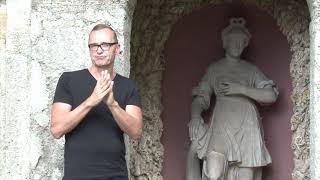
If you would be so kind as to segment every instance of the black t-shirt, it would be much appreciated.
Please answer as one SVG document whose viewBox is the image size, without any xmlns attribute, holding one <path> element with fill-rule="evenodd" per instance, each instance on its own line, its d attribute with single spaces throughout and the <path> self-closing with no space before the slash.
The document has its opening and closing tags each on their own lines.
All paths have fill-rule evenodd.
<svg viewBox="0 0 320 180">
<path fill-rule="evenodd" d="M 102 102 L 95 107 L 92 108 L 80 123 L 71 131 L 65 135 L 65 149 L 64 160 L 65 158 L 64 180 L 98 180 L 106 179 L 113 176 L 127 176 L 127 170 L 125 158 L 125 148 L 123 136 L 123 131 L 119 128 L 106 104 Z M 87 69 L 82 69 L 84 70 L 63 73 L 58 82 L 54 98 L 54 102 L 61 102 L 69 104 L 72 106 L 72 110 L 78 106 L 91 95 L 96 84 L 96 80 Z M 113 94 L 115 99 L 124 110 L 127 105 L 135 105 L 140 107 L 140 97 L 136 86 L 133 81 L 118 74 L 114 78 Z"/>
</svg>

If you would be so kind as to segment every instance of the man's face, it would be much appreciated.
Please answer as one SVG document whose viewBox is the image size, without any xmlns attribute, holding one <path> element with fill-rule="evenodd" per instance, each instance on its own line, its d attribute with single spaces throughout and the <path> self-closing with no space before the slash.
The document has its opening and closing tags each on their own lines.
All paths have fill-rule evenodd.
<svg viewBox="0 0 320 180">
<path fill-rule="evenodd" d="M 108 29 L 100 29 L 102 30 L 92 31 L 89 36 L 89 47 L 90 55 L 92 62 L 93 65 L 100 68 L 104 68 L 112 66 L 112 68 L 114 63 L 115 57 L 118 53 L 119 55 L 119 47 L 118 43 L 115 38 L 114 33 L 112 30 Z"/>
<path fill-rule="evenodd" d="M 233 33 L 231 34 L 230 34 L 225 38 L 224 47 L 226 51 L 226 53 L 232 57 L 239 58 L 242 53 L 245 47 L 247 46 L 248 40 L 247 36 L 243 34 L 239 33 Z"/>
</svg>

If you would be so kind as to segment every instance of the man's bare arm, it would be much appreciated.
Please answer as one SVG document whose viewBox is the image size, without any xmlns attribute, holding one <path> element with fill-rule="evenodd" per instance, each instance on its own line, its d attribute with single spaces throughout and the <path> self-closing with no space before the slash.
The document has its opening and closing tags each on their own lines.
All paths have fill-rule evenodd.
<svg viewBox="0 0 320 180">
<path fill-rule="evenodd" d="M 71 111 L 71 105 L 64 103 L 58 102 L 54 103 L 52 107 L 51 118 L 51 127 L 50 129 L 53 136 L 58 139 L 75 128 L 82 120 L 85 116 L 91 109 L 93 106 L 89 104 L 86 100 L 82 103 L 78 107 Z"/>
<path fill-rule="evenodd" d="M 125 110 L 122 109 L 116 101 L 115 100 L 114 104 L 109 106 L 109 108 L 112 113 L 112 114 L 120 128 L 127 134 L 128 134 L 130 138 L 135 139 L 139 139 L 141 135 L 142 131 L 142 124 L 143 126 L 142 119 L 142 112 L 140 107 L 133 105 L 127 105 Z"/>
</svg>

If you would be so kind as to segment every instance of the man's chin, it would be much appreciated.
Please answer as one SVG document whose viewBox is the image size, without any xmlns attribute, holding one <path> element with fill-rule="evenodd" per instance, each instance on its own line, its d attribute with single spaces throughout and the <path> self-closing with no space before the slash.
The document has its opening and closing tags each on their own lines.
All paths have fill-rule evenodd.
<svg viewBox="0 0 320 180">
<path fill-rule="evenodd" d="M 94 65 L 95 63 L 95 65 L 100 67 L 101 66 L 108 66 L 109 63 L 104 60 L 102 61 L 103 60 L 99 61 L 100 60 L 96 61 L 95 61 Z"/>
<path fill-rule="evenodd" d="M 109 66 L 108 64 L 101 64 L 95 63 L 94 66 L 98 68 L 105 68 Z"/>
<path fill-rule="evenodd" d="M 96 67 L 101 68 L 105 68 L 110 66 L 113 64 L 110 62 L 105 60 L 101 61 L 103 60 L 97 60 L 93 62 Z"/>
</svg>

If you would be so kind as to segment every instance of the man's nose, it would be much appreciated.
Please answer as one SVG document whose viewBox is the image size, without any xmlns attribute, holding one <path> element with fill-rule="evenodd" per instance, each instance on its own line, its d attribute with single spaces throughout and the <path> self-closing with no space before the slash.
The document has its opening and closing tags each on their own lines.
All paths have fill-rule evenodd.
<svg viewBox="0 0 320 180">
<path fill-rule="evenodd" d="M 99 54 L 102 54 L 104 52 L 101 46 L 98 46 L 97 51 L 95 51 Z"/>
</svg>

